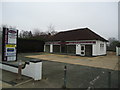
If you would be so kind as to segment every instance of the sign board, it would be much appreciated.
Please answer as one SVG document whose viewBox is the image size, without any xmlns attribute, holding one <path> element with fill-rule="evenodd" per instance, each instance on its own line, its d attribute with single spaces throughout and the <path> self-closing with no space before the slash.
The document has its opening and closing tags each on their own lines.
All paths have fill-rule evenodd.
<svg viewBox="0 0 120 90">
<path fill-rule="evenodd" d="M 3 33 L 2 46 L 2 61 L 16 61 L 17 59 L 17 42 L 18 34 L 18 30 L 11 28 L 3 28 Z"/>
<path fill-rule="evenodd" d="M 97 42 L 95 41 L 78 41 L 74 42 L 46 42 L 46 44 L 95 44 Z"/>
</svg>

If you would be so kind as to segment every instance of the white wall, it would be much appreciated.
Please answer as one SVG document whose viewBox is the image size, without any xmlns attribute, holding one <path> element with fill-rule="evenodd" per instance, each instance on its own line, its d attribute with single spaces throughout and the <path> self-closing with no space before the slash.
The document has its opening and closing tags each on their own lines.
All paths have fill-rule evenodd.
<svg viewBox="0 0 120 90">
<path fill-rule="evenodd" d="M 116 55 L 119 56 L 120 54 L 120 47 L 116 47 Z"/>
<path fill-rule="evenodd" d="M 53 51 L 53 44 L 50 44 L 50 53 L 54 52 Z M 44 46 L 44 53 L 46 50 L 46 43 Z M 49 44 L 48 43 L 48 45 L 49 45 Z"/>
<path fill-rule="evenodd" d="M 93 56 L 97 56 L 98 52 L 98 49 L 96 44 L 92 45 L 92 54 Z"/>
<path fill-rule="evenodd" d="M 54 52 L 53 51 L 53 44 L 50 44 L 50 53 Z"/>
<path fill-rule="evenodd" d="M 100 41 L 98 40 L 97 39 L 95 44 L 91 44 L 92 46 L 92 55 L 94 56 L 101 55 L 105 55 L 106 53 L 106 42 Z M 81 55 L 81 48 L 81 44 L 76 44 L 76 53 L 77 55 Z M 104 49 L 102 51 L 100 48 L 100 44 L 104 44 Z M 87 44 L 82 44 L 82 45 L 86 45 Z"/>
<path fill-rule="evenodd" d="M 76 54 L 79 55 L 81 54 L 81 48 L 80 44 L 76 44 Z"/>
<path fill-rule="evenodd" d="M 96 44 L 95 44 L 92 46 L 93 48 L 92 52 L 94 53 L 91 55 L 95 56 L 100 55 L 105 55 L 106 53 L 106 42 L 101 41 L 97 40 L 96 39 Z M 104 44 L 104 46 L 103 50 L 100 49 L 100 44 Z"/>
</svg>

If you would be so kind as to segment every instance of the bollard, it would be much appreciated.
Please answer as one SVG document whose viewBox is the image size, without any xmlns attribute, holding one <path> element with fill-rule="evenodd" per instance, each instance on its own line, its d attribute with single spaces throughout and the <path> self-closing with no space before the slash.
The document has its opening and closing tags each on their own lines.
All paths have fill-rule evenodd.
<svg viewBox="0 0 120 90">
<path fill-rule="evenodd" d="M 22 74 L 21 76 L 22 70 L 22 62 L 23 61 L 19 60 L 18 65 L 18 76 L 17 80 L 21 80 L 22 78 Z"/>
<path fill-rule="evenodd" d="M 118 71 L 118 88 L 120 88 L 120 71 Z"/>
<path fill-rule="evenodd" d="M 108 88 L 111 88 L 111 72 L 109 70 L 108 75 Z"/>
<path fill-rule="evenodd" d="M 66 74 L 67 68 L 65 64 L 64 71 L 64 83 L 63 88 L 66 89 L 66 81 L 67 83 Z"/>
</svg>

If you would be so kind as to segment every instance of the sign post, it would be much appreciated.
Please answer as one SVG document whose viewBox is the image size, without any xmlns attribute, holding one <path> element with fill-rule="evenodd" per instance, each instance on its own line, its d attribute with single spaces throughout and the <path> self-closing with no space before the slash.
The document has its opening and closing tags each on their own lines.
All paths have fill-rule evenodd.
<svg viewBox="0 0 120 90">
<path fill-rule="evenodd" d="M 66 89 L 67 78 L 66 75 L 67 70 L 67 66 L 65 64 L 64 69 L 64 84 L 62 88 Z"/>
<path fill-rule="evenodd" d="M 3 27 L 3 31 L 2 42 L 2 61 L 16 61 L 17 59 L 17 42 L 18 34 L 18 30 L 11 28 L 9 28 Z"/>
<path fill-rule="evenodd" d="M 22 78 L 22 62 L 23 61 L 19 60 L 18 65 L 18 76 L 17 80 L 21 80 Z"/>
</svg>

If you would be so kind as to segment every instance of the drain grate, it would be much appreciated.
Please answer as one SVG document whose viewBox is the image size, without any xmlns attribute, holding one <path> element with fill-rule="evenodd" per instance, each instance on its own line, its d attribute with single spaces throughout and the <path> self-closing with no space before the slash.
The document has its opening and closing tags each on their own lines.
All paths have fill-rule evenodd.
<svg viewBox="0 0 120 90">
<path fill-rule="evenodd" d="M 3 82 L 8 84 L 12 86 L 15 86 L 23 84 L 33 80 L 34 79 L 28 78 L 23 78 L 20 80 L 15 79 L 11 81 L 0 80 Z"/>
<path fill-rule="evenodd" d="M 13 86 L 17 84 L 17 83 L 13 81 L 9 81 L 9 85 L 10 84 Z"/>
</svg>

